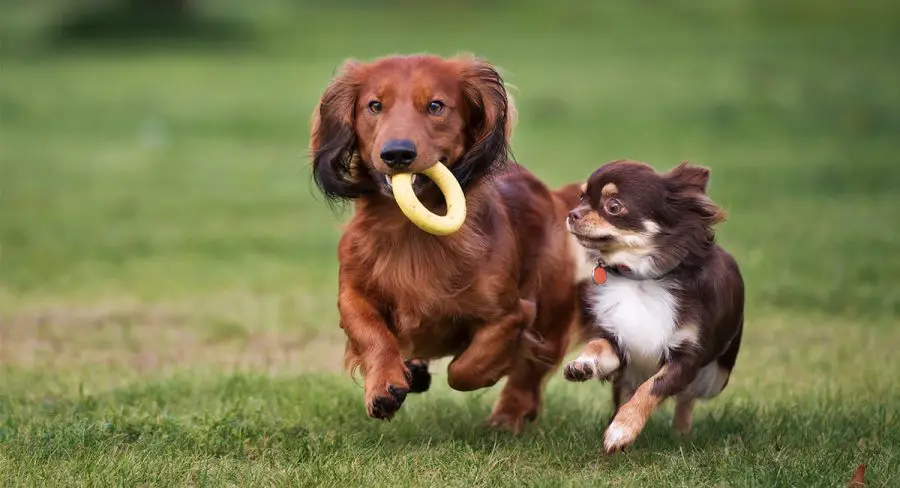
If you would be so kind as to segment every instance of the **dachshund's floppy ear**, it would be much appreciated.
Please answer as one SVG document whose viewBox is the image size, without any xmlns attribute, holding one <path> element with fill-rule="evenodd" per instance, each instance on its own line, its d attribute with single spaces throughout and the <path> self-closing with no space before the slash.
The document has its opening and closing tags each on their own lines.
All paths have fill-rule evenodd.
<svg viewBox="0 0 900 488">
<path fill-rule="evenodd" d="M 459 162 L 455 163 L 451 169 L 463 188 L 506 163 L 509 156 L 509 141 L 513 130 L 516 112 L 508 95 L 501 76 L 491 64 L 476 58 L 468 56 L 458 58 L 464 96 L 469 114 L 467 125 L 468 149 Z"/>
<path fill-rule="evenodd" d="M 348 60 L 343 65 L 339 72 L 326 89 L 313 113 L 311 124 L 310 149 L 313 168 L 313 177 L 316 184 L 327 198 L 332 200 L 356 198 L 365 191 L 365 186 L 354 174 L 357 170 L 354 158 L 356 147 L 356 138 L 354 126 L 356 101 L 358 88 L 357 74 L 360 64 L 353 60 Z"/>
</svg>

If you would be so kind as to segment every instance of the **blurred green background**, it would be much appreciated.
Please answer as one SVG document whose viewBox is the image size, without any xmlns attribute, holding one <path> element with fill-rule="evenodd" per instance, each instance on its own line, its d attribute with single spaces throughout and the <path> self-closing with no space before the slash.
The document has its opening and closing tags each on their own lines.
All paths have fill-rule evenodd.
<svg viewBox="0 0 900 488">
<path fill-rule="evenodd" d="M 477 54 L 498 66 L 513 89 L 521 116 L 512 146 L 517 160 L 553 186 L 584 179 L 603 162 L 619 158 L 643 159 L 663 171 L 684 160 L 712 167 L 711 195 L 731 214 L 718 237 L 740 262 L 748 288 L 748 329 L 732 392 L 752 404 L 841 387 L 870 404 L 900 405 L 894 374 L 900 331 L 900 3 L 876 0 L 556 1 L 512 0 L 435 2 L 339 0 L 202 1 L 152 0 L 37 1 L 5 0 L 0 4 L 0 373 L 0 397 L 21 424 L 10 433 L 62 428 L 32 408 L 31 400 L 52 398 L 78 403 L 85 393 L 101 395 L 155 381 L 225 381 L 234 374 L 266 373 L 271 379 L 316 372 L 342 392 L 355 421 L 364 425 L 360 389 L 336 372 L 343 349 L 336 308 L 336 242 L 349 211 L 335 215 L 311 186 L 306 153 L 309 115 L 336 67 L 346 58 L 368 59 L 394 53 Z M 35 444 L 0 429 L 0 452 L 14 468 Z M 554 382 L 554 392 L 603 413 L 583 390 Z M 884 437 L 870 447 L 886 468 L 890 460 Z M 809 464 L 809 481 L 831 473 L 826 458 L 823 465 Z M 314 398 L 315 409 L 323 426 L 330 420 Z M 487 409 L 494 391 L 471 408 Z M 843 440 L 833 440 L 832 452 L 844 452 Z M 389 427 L 364 427 L 389 436 Z M 781 465 L 772 479 L 793 471 Z M 435 398 L 458 398 L 446 391 Z"/>
</svg>

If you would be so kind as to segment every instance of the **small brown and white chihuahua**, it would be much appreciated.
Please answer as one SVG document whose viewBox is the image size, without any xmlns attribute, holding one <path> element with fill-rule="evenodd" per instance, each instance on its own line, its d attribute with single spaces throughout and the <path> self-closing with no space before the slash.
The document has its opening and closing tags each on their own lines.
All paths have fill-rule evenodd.
<svg viewBox="0 0 900 488">
<path fill-rule="evenodd" d="M 683 163 L 663 175 L 644 163 L 622 160 L 605 164 L 592 174 L 586 184 L 580 204 L 568 214 L 567 228 L 585 250 L 586 263 L 594 270 L 593 277 L 582 284 L 583 323 L 587 341 L 579 356 L 564 367 L 564 376 L 568 381 L 612 380 L 614 411 L 604 436 L 604 450 L 609 454 L 633 445 L 654 409 L 669 396 L 676 400 L 673 428 L 678 434 L 689 434 L 695 400 L 714 398 L 725 388 L 738 355 L 743 327 L 744 283 L 738 266 L 733 257 L 715 242 L 714 225 L 725 220 L 725 213 L 706 195 L 710 169 Z"/>
</svg>

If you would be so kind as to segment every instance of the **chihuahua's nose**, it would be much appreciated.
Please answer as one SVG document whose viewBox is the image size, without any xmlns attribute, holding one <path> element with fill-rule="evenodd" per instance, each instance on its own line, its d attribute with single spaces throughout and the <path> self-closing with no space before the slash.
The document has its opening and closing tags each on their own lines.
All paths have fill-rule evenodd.
<svg viewBox="0 0 900 488">
<path fill-rule="evenodd" d="M 576 208 L 571 211 L 570 211 L 568 215 L 568 219 L 571 221 L 575 221 L 579 220 L 583 217 L 583 213 L 581 212 L 580 208 Z"/>
<path fill-rule="evenodd" d="M 405 139 L 391 139 L 386 142 L 381 150 L 380 156 L 387 166 L 392 169 L 405 169 L 414 161 L 417 155 L 415 144 L 411 140 Z"/>
</svg>

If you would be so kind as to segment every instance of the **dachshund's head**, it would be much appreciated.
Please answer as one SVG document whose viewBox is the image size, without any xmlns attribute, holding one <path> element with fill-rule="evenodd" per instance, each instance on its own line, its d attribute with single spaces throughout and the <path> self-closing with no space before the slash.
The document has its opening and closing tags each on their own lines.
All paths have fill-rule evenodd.
<svg viewBox="0 0 900 488">
<path fill-rule="evenodd" d="M 421 171 L 439 161 L 449 167 L 464 189 L 499 166 L 507 163 L 509 142 L 515 118 L 515 110 L 497 71 L 487 62 L 471 57 L 443 58 L 422 55 L 386 57 L 367 64 L 347 60 L 338 75 L 326 89 L 313 115 L 310 146 L 314 180 L 329 199 L 349 199 L 378 194 L 390 195 L 390 176 L 398 172 Z M 418 192 L 431 183 L 420 177 L 415 185 Z"/>
</svg>

